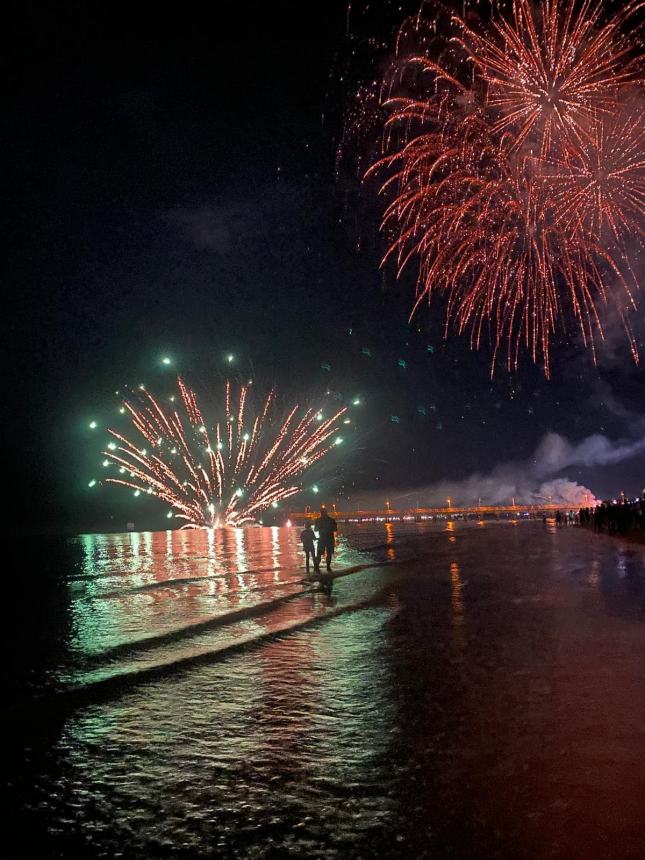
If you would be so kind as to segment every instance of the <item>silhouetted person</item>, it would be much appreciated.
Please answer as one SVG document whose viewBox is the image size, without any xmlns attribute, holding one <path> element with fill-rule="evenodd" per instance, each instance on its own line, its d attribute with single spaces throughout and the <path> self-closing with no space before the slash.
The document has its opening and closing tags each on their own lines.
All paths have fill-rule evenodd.
<svg viewBox="0 0 645 860">
<path fill-rule="evenodd" d="M 306 571 L 308 575 L 310 571 L 310 558 L 315 568 L 316 566 L 315 541 L 315 536 L 310 522 L 308 522 L 301 533 L 300 537 L 305 555 Z"/>
<path fill-rule="evenodd" d="M 331 572 L 331 561 L 333 556 L 335 545 L 335 534 L 337 531 L 337 523 L 333 518 L 329 517 L 325 506 L 321 506 L 321 516 L 315 522 L 315 528 L 318 533 L 318 542 L 314 568 L 316 572 L 320 572 L 320 562 L 323 555 L 325 555 L 327 572 Z"/>
<path fill-rule="evenodd" d="M 558 511 L 557 510 L 555 520 L 556 518 L 556 525 L 558 528 L 561 527 L 562 523 L 562 515 L 560 511 Z"/>
<path fill-rule="evenodd" d="M 595 532 L 605 532 L 609 534 L 637 534 L 645 529 L 645 497 L 631 502 L 626 499 L 616 502 L 606 501 L 594 508 L 584 508 L 580 510 L 579 515 L 580 525 L 593 527 Z"/>
</svg>

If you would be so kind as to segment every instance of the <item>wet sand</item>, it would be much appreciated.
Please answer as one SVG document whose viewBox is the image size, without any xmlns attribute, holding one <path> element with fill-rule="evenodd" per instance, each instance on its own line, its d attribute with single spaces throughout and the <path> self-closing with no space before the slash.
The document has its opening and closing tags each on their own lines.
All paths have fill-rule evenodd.
<svg viewBox="0 0 645 860">
<path fill-rule="evenodd" d="M 212 568 L 199 566 L 155 549 L 155 536 L 136 567 L 131 546 L 88 551 L 100 574 L 80 568 L 69 578 L 72 595 L 69 647 L 88 656 L 57 671 L 66 683 L 83 681 L 83 694 L 54 715 L 45 708 L 32 726 L 14 727 L 8 739 L 6 857 L 275 857 L 645 858 L 645 548 L 575 528 L 557 529 L 536 523 L 470 525 L 448 523 L 432 531 L 381 526 L 382 534 L 348 533 L 337 564 L 357 570 L 336 580 L 330 597 L 301 586 L 292 534 L 273 534 L 265 572 L 219 581 Z M 91 597 L 76 589 L 87 575 Z M 108 694 L 92 695 L 111 677 Z M 246 565 L 262 554 L 250 548 Z M 209 623 L 205 606 L 220 619 Z"/>
<path fill-rule="evenodd" d="M 533 525 L 513 547 L 493 546 L 477 561 L 456 549 L 448 574 L 430 579 L 420 573 L 401 582 L 402 608 L 391 626 L 396 636 L 408 641 L 413 630 L 414 648 L 393 648 L 403 662 L 396 669 L 405 679 L 401 723 L 417 727 L 408 754 L 416 759 L 424 799 L 419 805 L 429 808 L 447 799 L 454 830 L 454 843 L 465 856 L 570 857 L 645 857 L 645 554 L 642 549 L 576 529 L 537 531 Z M 424 854 L 423 828 L 408 835 L 416 854 Z M 444 830 L 447 846 L 453 841 Z"/>
</svg>

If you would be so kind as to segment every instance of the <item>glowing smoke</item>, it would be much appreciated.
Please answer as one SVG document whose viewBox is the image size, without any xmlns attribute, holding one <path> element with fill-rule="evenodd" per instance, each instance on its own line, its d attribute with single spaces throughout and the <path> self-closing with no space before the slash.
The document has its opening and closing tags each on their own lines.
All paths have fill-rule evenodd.
<svg viewBox="0 0 645 860">
<path fill-rule="evenodd" d="M 510 504 L 514 498 L 516 504 L 530 504 L 551 503 L 569 507 L 592 505 L 599 502 L 589 488 L 558 474 L 563 470 L 573 466 L 591 467 L 612 464 L 627 460 L 645 451 L 645 435 L 639 439 L 613 442 L 603 435 L 595 433 L 575 445 L 557 433 L 547 433 L 539 443 L 533 456 L 527 461 L 515 461 L 499 464 L 488 474 L 475 473 L 460 481 L 441 481 L 426 487 L 404 492 L 392 490 L 388 495 L 393 508 L 424 506 L 445 506 L 449 497 L 453 506 L 497 504 Z M 363 508 L 382 507 L 383 491 L 376 494 L 361 496 L 360 503 Z"/>
</svg>

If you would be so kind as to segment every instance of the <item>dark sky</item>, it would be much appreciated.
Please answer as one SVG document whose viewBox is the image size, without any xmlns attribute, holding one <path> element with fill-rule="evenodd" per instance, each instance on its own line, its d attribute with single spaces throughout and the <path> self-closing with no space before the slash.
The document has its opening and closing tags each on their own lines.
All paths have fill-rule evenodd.
<svg viewBox="0 0 645 860">
<path fill-rule="evenodd" d="M 23 529 L 81 529 L 129 516 L 128 504 L 113 493 L 88 496 L 87 481 L 97 470 L 100 442 L 86 432 L 89 417 L 112 420 L 119 385 L 145 382 L 152 390 L 169 386 L 158 359 L 168 352 L 188 378 L 204 386 L 223 372 L 223 354 L 233 351 L 244 374 L 251 367 L 258 383 L 299 397 L 331 390 L 364 399 L 349 445 L 326 479 L 329 497 L 387 488 L 423 487 L 441 479 L 459 480 L 509 461 L 528 462 L 546 433 L 561 433 L 575 446 L 594 433 L 628 446 L 644 436 L 645 373 L 631 365 L 627 350 L 613 331 L 595 369 L 574 336 L 558 338 L 551 382 L 526 359 L 517 375 L 500 370 L 491 382 L 488 347 L 476 354 L 456 335 L 444 343 L 440 306 L 422 310 L 411 326 L 406 323 L 413 289 L 410 279 L 396 283 L 392 270 L 378 270 L 383 246 L 376 232 L 378 209 L 369 190 L 361 197 L 348 169 L 337 176 L 335 154 L 343 118 L 348 50 L 346 3 L 330 1 L 318 6 L 293 2 L 138 7 L 73 3 L 22 5 L 7 30 L 4 47 L 6 158 L 9 186 L 4 201 L 6 335 L 5 434 L 12 516 Z M 600 496 L 641 490 L 645 476 L 644 453 L 613 464 L 576 463 L 556 473 L 587 485 Z"/>
</svg>

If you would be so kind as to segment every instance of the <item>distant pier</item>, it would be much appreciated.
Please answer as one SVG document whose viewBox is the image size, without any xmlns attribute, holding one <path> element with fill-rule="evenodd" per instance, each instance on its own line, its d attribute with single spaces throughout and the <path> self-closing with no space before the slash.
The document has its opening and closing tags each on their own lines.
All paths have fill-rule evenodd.
<svg viewBox="0 0 645 860">
<path fill-rule="evenodd" d="M 517 505 L 496 505 L 457 507 L 453 506 L 435 507 L 420 507 L 401 509 L 392 508 L 346 511 L 337 510 L 333 505 L 327 505 L 328 513 L 340 522 L 421 521 L 438 519 L 453 519 L 527 517 L 535 518 L 559 511 L 569 510 L 572 506 L 549 504 Z M 290 519 L 303 520 L 316 518 L 320 513 L 316 507 L 299 512 L 289 512 Z"/>
</svg>

